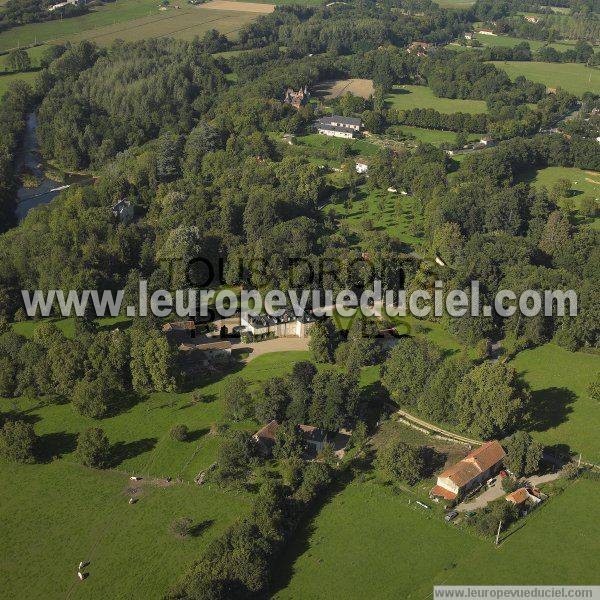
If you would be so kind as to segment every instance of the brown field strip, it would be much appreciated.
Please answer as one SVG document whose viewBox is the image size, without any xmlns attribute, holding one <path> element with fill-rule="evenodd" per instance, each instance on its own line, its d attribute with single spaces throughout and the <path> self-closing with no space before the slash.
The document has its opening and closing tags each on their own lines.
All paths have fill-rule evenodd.
<svg viewBox="0 0 600 600">
<path fill-rule="evenodd" d="M 230 0 L 213 0 L 203 4 L 200 7 L 215 10 L 221 10 L 245 12 L 263 14 L 268 14 L 274 11 L 276 5 L 248 2 L 238 2 Z"/>
</svg>

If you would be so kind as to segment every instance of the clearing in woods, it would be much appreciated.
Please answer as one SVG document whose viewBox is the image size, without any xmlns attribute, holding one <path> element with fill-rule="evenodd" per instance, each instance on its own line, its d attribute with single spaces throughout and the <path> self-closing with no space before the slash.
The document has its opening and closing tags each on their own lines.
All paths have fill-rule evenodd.
<svg viewBox="0 0 600 600">
<path fill-rule="evenodd" d="M 321 83 L 313 89 L 314 95 L 322 97 L 326 99 L 334 99 L 349 93 L 366 99 L 370 96 L 374 94 L 374 90 L 373 81 L 368 79 L 346 79 L 342 80 L 334 80 L 326 81 Z"/>
</svg>

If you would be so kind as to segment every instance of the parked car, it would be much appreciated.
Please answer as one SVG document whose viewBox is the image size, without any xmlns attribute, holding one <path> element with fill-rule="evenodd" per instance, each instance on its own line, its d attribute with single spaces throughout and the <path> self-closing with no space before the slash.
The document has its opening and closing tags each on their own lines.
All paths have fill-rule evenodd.
<svg viewBox="0 0 600 600">
<path fill-rule="evenodd" d="M 496 477 L 491 477 L 487 482 L 488 487 L 490 487 L 494 485 L 496 483 L 497 479 Z"/>
<path fill-rule="evenodd" d="M 450 522 L 451 521 L 458 516 L 459 513 L 455 510 L 452 510 L 452 511 L 445 515 L 445 517 L 444 517 L 446 522 Z"/>
</svg>

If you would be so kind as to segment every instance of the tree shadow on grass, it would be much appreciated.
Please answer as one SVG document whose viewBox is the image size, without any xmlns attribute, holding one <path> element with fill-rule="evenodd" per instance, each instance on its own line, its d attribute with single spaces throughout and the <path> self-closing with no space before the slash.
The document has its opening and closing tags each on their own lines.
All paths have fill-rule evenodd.
<svg viewBox="0 0 600 600">
<path fill-rule="evenodd" d="M 193 537 L 198 537 L 200 536 L 213 525 L 215 521 L 212 519 L 207 519 L 202 521 L 191 527 L 189 531 L 189 535 Z"/>
<path fill-rule="evenodd" d="M 528 424 L 528 429 L 532 431 L 545 431 L 555 427 L 562 423 L 566 422 L 569 414 L 573 412 L 572 404 L 577 400 L 577 396 L 572 390 L 565 388 L 552 387 L 532 392 L 532 396 Z"/>
<path fill-rule="evenodd" d="M 157 442 L 157 438 L 145 438 L 132 442 L 118 442 L 113 445 L 112 450 L 112 466 L 115 467 L 119 465 L 126 460 L 133 458 L 139 455 L 153 450 Z"/>
<path fill-rule="evenodd" d="M 192 430 L 194 431 L 189 431 L 187 437 L 186 436 L 186 441 L 191 442 L 197 441 L 209 433 L 210 429 L 208 428 L 200 428 L 202 429 Z"/>
<path fill-rule="evenodd" d="M 275 573 L 271 588 L 271 595 L 287 587 L 294 574 L 294 566 L 299 557 L 310 549 L 310 539 L 315 530 L 314 520 L 325 505 L 332 501 L 335 496 L 342 492 L 353 479 L 362 472 L 368 471 L 371 459 L 367 457 L 364 461 L 354 463 L 353 468 L 348 468 L 339 474 L 337 479 L 306 512 L 301 519 L 289 542 L 274 565 L 273 572 Z"/>
<path fill-rule="evenodd" d="M 72 452 L 76 449 L 77 443 L 77 435 L 74 433 L 68 433 L 63 431 L 46 434 L 39 437 L 37 444 L 37 454 L 39 461 L 44 463 L 60 457 L 63 454 L 67 454 Z"/>
</svg>

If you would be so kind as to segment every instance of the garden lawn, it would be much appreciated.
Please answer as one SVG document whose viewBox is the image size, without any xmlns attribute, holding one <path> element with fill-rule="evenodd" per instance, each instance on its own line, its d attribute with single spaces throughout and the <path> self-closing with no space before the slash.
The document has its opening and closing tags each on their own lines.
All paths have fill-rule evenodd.
<svg viewBox="0 0 600 600">
<path fill-rule="evenodd" d="M 339 166 L 346 158 L 340 153 L 343 148 L 348 148 L 350 152 L 353 156 L 363 155 L 368 156 L 375 154 L 378 150 L 377 146 L 366 139 L 357 139 L 349 140 L 338 138 L 330 137 L 316 133 L 312 133 L 307 135 L 296 137 L 294 147 L 296 151 L 302 150 L 308 155 L 323 162 L 333 160 L 335 166 Z"/>
<path fill-rule="evenodd" d="M 534 82 L 538 82 L 550 87 L 559 87 L 580 97 L 587 91 L 600 95 L 600 69 L 591 68 L 579 63 L 556 63 L 509 61 L 496 61 L 492 64 L 505 71 L 513 80 L 518 76 L 522 75 Z"/>
<path fill-rule="evenodd" d="M 432 90 L 428 86 L 406 85 L 394 86 L 392 93 L 388 95 L 386 102 L 388 107 L 403 110 L 418 108 L 426 109 L 431 108 L 443 113 L 453 113 L 457 112 L 470 113 L 483 113 L 487 111 L 487 107 L 486 102 L 477 100 L 469 100 L 442 98 L 435 96 Z"/>
<path fill-rule="evenodd" d="M 519 353 L 512 363 L 531 387 L 536 408 L 533 424 L 528 427 L 540 441 L 547 445 L 566 444 L 576 453 L 582 453 L 583 459 L 591 462 L 600 463 L 600 441 L 596 425 L 600 420 L 600 404 L 590 398 L 587 389 L 595 374 L 600 371 L 600 356 L 580 352 L 572 353 L 554 344 L 547 344 L 537 348 Z"/>
<path fill-rule="evenodd" d="M 61 461 L 40 465 L 9 465 L 0 463 L 0 526 L 3 533 L 0 537 L 0 570 L 2 574 L 2 597 L 7 598 L 25 598 L 101 600 L 108 598 L 159 598 L 181 577 L 189 564 L 202 553 L 207 544 L 216 537 L 236 518 L 248 510 L 251 501 L 246 494 L 225 493 L 213 488 L 184 484 L 163 487 L 143 485 L 139 501 L 133 505 L 127 504 L 131 494 L 126 490 L 134 484 L 123 473 L 98 471 Z M 178 517 L 190 517 L 198 533 L 186 539 L 179 539 L 169 532 L 170 524 Z M 77 581 L 77 564 L 89 559 L 89 577 L 83 582 Z"/>
<path fill-rule="evenodd" d="M 294 541 L 282 557 L 279 584 L 274 597 L 278 599 L 371 598 L 408 598 L 421 599 L 431 597 L 433 585 L 488 584 L 597 584 L 597 557 L 600 550 L 600 523 L 594 516 L 600 485 L 597 481 L 579 480 L 519 524 L 510 536 L 506 535 L 499 548 L 494 547 L 492 539 L 483 539 L 455 525 L 445 523 L 439 513 L 419 507 L 408 493 L 393 494 L 392 489 L 372 480 L 362 481 L 360 477 L 335 496 L 305 528 L 299 531 Z M 557 555 L 548 548 L 560 549 L 560 568 L 557 568 Z"/>
<path fill-rule="evenodd" d="M 571 183 L 571 194 L 577 208 L 579 208 L 583 199 L 587 197 L 592 198 L 597 200 L 600 207 L 600 173 L 573 168 L 561 167 L 549 167 L 542 169 L 534 170 L 526 174 L 525 179 L 537 187 L 545 186 L 547 189 L 551 189 L 559 179 L 568 179 Z M 595 228 L 600 228 L 600 218 L 589 219 L 583 222 Z M 584 219 L 583 214 L 580 218 Z"/>
</svg>

